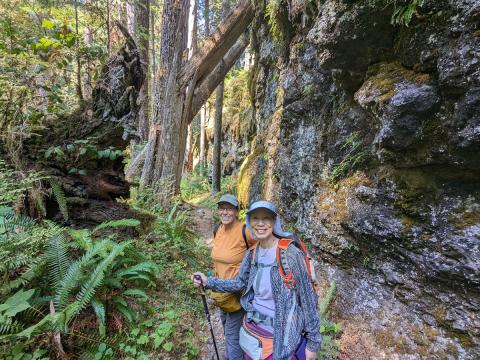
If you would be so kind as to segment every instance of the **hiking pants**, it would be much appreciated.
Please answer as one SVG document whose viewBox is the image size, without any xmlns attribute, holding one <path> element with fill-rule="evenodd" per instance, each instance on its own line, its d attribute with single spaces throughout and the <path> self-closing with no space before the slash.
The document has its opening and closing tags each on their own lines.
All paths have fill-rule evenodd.
<svg viewBox="0 0 480 360">
<path fill-rule="evenodd" d="M 239 336 L 240 328 L 242 324 L 245 313 L 243 309 L 240 309 L 239 311 L 228 313 L 221 311 L 221 320 L 224 328 L 224 332 L 226 344 L 226 354 L 229 360 L 244 360 L 244 354 L 239 344 Z"/>
</svg>

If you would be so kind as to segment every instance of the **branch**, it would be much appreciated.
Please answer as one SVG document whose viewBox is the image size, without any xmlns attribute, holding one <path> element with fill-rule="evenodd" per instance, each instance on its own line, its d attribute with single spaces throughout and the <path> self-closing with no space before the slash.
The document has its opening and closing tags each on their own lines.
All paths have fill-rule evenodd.
<svg viewBox="0 0 480 360">
<path fill-rule="evenodd" d="M 179 73 L 178 78 L 179 88 L 185 88 L 191 81 L 196 72 L 198 71 L 197 75 L 199 82 L 210 73 L 222 59 L 230 48 L 234 45 L 237 40 L 246 30 L 253 19 L 255 10 L 251 0 L 242 0 L 227 16 L 218 27 L 214 34 L 210 38 L 206 40 L 204 44 L 200 50 L 196 52 Z"/>
<path fill-rule="evenodd" d="M 189 119 L 188 117 L 188 122 L 190 122 L 200 109 L 202 105 L 206 102 L 211 94 L 224 78 L 228 72 L 242 54 L 249 42 L 248 36 L 244 33 L 211 73 L 201 81 L 196 84 Z"/>
</svg>

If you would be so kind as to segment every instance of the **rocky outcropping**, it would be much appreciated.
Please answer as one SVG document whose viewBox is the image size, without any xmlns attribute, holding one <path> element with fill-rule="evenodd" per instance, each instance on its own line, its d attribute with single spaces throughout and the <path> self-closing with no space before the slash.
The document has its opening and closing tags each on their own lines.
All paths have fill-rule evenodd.
<svg viewBox="0 0 480 360">
<path fill-rule="evenodd" d="M 390 24 L 395 9 L 392 1 L 345 1 L 335 0 L 304 2 L 290 0 L 281 16 L 270 13 L 270 23 L 283 21 L 281 34 L 272 37 L 270 27 L 257 19 L 254 28 L 257 66 L 254 71 L 256 136 L 251 154 L 243 165 L 256 171 L 240 173 L 240 180 L 255 184 L 243 198 L 245 203 L 264 196 L 278 203 L 284 217 L 297 228 L 311 244 L 314 254 L 322 263 L 322 275 L 325 282 L 336 279 L 339 289 L 334 314 L 349 326 L 361 329 L 363 342 L 369 344 L 370 354 L 351 354 L 350 358 L 449 359 L 477 359 L 480 355 L 480 65 L 480 0 L 453 0 L 425 1 L 423 6 L 417 8 L 408 26 Z M 262 20 L 264 8 L 259 3 L 256 18 Z"/>
</svg>

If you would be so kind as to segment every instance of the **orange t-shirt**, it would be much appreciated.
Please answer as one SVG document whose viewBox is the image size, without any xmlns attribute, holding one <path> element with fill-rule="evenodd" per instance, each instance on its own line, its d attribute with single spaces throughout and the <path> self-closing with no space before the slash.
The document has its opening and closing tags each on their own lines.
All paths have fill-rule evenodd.
<svg viewBox="0 0 480 360">
<path fill-rule="evenodd" d="M 243 223 L 237 220 L 231 227 L 231 228 L 226 231 L 224 226 L 220 225 L 213 241 L 213 245 L 211 254 L 214 264 L 215 277 L 216 276 L 221 279 L 227 279 L 235 277 L 238 274 L 241 263 L 245 255 L 247 249 L 242 234 Z M 247 229 L 245 231 L 248 243 L 250 248 L 255 242 L 252 238 Z"/>
</svg>

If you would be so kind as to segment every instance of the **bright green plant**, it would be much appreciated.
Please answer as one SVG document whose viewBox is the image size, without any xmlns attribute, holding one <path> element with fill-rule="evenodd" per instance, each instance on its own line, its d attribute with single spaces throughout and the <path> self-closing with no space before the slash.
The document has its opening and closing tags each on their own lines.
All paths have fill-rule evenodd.
<svg viewBox="0 0 480 360">
<path fill-rule="evenodd" d="M 352 132 L 347 138 L 341 148 L 346 153 L 341 161 L 333 166 L 327 178 L 330 183 L 335 184 L 342 178 L 348 175 L 358 167 L 366 162 L 370 158 L 371 154 L 368 148 L 364 144 L 363 140 L 359 136 L 358 132 Z"/>
<path fill-rule="evenodd" d="M 129 305 L 134 302 L 145 302 L 148 297 L 144 289 L 151 284 L 158 269 L 156 265 L 138 252 L 129 241 L 116 242 L 113 236 L 97 239 L 94 234 L 109 227 L 130 226 L 138 225 L 138 220 L 126 219 L 102 224 L 92 231 L 88 230 L 68 230 L 66 234 L 55 227 L 56 234 L 47 239 L 41 238 L 39 247 L 29 243 L 28 251 L 32 251 L 36 260 L 20 257 L 15 263 L 4 265 L 11 270 L 15 266 L 25 270 L 16 271 L 21 275 L 9 280 L 11 272 L 1 274 L 5 280 L 1 291 L 9 291 L 21 285 L 29 290 L 19 290 L 0 305 L 0 342 L 25 339 L 51 331 L 56 331 L 68 336 L 70 323 L 87 308 L 91 307 L 96 315 L 100 336 L 105 337 L 106 331 L 107 310 L 120 312 L 127 321 L 133 321 L 138 314 Z M 18 234 L 14 231 L 9 237 L 11 245 L 5 246 L 2 240 L 0 252 L 25 249 L 14 245 L 25 243 L 24 239 L 29 233 L 27 229 Z M 50 307 L 50 313 L 46 314 L 43 309 Z M 27 222 L 34 230 L 39 228 Z M 52 306 L 56 313 L 51 312 Z"/>
<path fill-rule="evenodd" d="M 341 324 L 333 322 L 328 319 L 329 315 L 329 306 L 334 297 L 336 289 L 336 282 L 333 281 L 321 302 L 319 311 L 321 320 L 320 325 L 320 331 L 323 339 L 321 347 L 317 355 L 317 360 L 331 359 L 336 358 L 339 354 L 337 337 L 341 334 L 342 329 Z"/>
<path fill-rule="evenodd" d="M 426 0 L 412 0 L 403 5 L 395 4 L 395 8 L 391 18 L 391 23 L 396 24 L 403 25 L 408 27 L 413 17 L 413 15 L 417 13 L 417 9 L 425 4 Z"/>
</svg>

